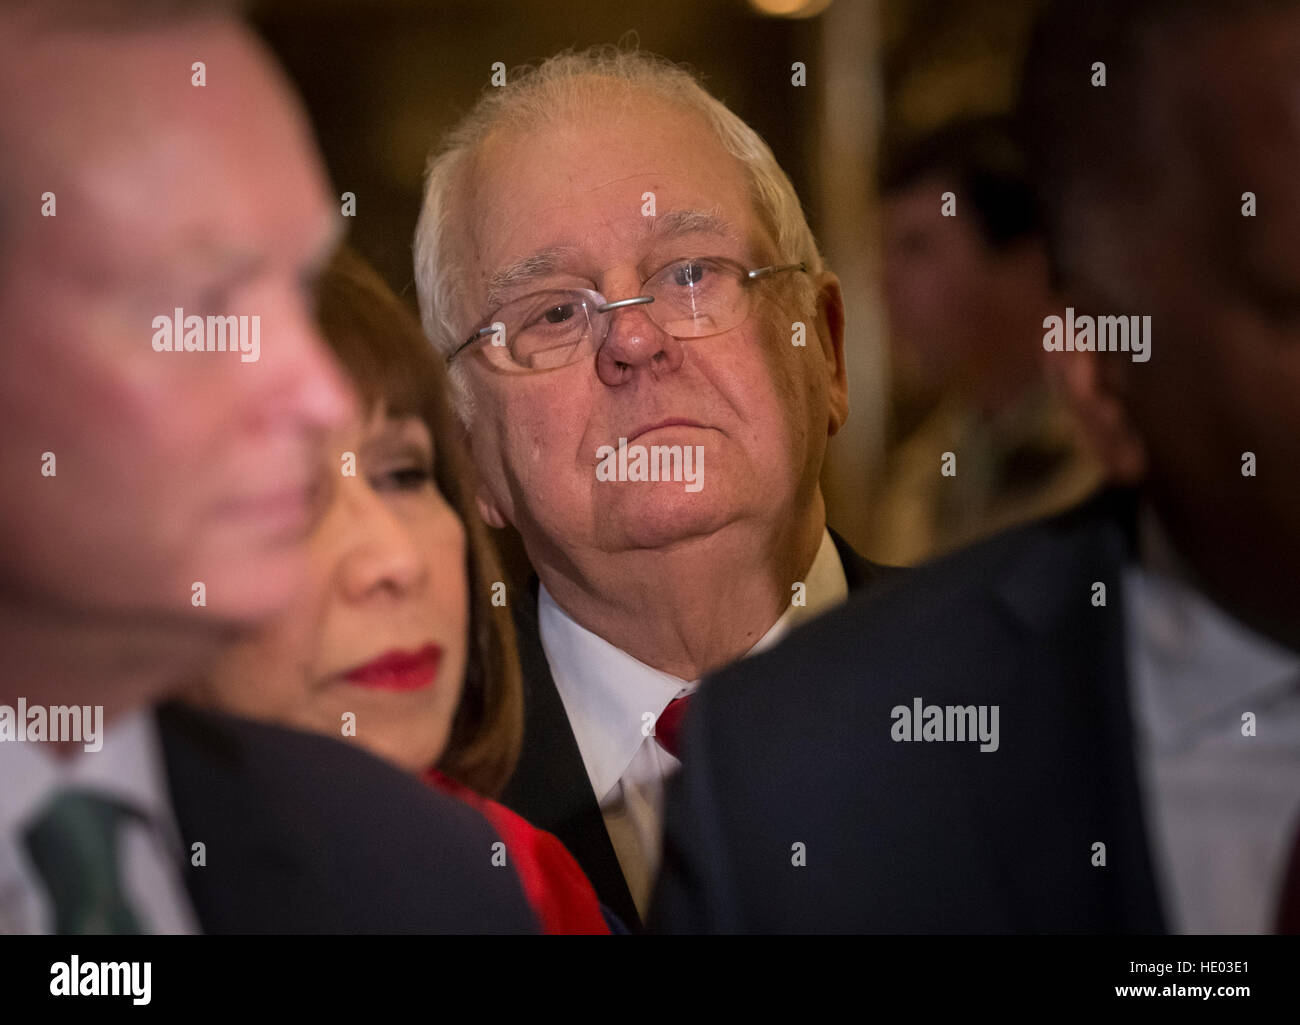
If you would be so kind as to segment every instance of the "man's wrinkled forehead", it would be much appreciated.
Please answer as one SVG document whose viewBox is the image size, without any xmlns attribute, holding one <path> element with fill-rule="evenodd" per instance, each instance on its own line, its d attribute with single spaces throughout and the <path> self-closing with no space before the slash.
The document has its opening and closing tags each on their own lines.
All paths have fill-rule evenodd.
<svg viewBox="0 0 1300 1025">
<path fill-rule="evenodd" d="M 737 159 L 725 151 L 702 116 L 661 102 L 632 110 L 618 106 L 595 126 L 581 127 L 562 121 L 525 131 L 499 131 L 484 142 L 472 162 L 468 228 L 479 278 L 485 287 L 493 276 L 524 261 L 554 262 L 564 255 L 583 254 L 598 262 L 615 252 L 691 233 L 733 242 L 748 242 L 756 220 L 745 171 Z"/>
<path fill-rule="evenodd" d="M 746 241 L 741 231 L 718 210 L 684 209 L 643 217 L 639 227 L 639 249 L 652 252 L 657 247 L 687 239 L 712 247 L 710 253 L 744 249 Z M 582 266 L 586 252 L 581 246 L 569 244 L 544 247 L 486 274 L 485 297 L 489 307 L 496 308 L 514 296 L 550 278 Z"/>
</svg>

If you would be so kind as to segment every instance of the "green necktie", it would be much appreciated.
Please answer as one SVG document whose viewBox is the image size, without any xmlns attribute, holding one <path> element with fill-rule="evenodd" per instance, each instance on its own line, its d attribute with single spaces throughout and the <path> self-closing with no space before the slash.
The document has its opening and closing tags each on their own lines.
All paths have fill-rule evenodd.
<svg viewBox="0 0 1300 1025">
<path fill-rule="evenodd" d="M 46 886 L 55 909 L 55 933 L 66 935 L 112 934 L 138 934 L 142 931 L 122 888 L 117 855 L 119 831 L 125 819 L 134 815 L 130 808 L 92 791 L 60 790 L 26 833 L 29 853 Z"/>
</svg>

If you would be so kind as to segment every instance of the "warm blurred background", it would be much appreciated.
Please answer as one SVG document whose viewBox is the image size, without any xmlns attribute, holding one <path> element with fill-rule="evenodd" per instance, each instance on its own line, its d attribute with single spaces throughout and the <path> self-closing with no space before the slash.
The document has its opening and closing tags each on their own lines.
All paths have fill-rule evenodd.
<svg viewBox="0 0 1300 1025">
<path fill-rule="evenodd" d="M 410 250 L 427 153 L 488 83 L 496 61 L 512 69 L 567 48 L 618 42 L 633 32 L 640 47 L 693 66 L 711 90 L 763 135 L 794 182 L 829 263 L 842 279 L 847 307 L 852 416 L 834 442 L 824 479 L 830 522 L 865 554 L 888 561 L 913 561 L 1024 512 L 995 509 L 991 493 L 1025 485 L 1039 498 L 1042 466 L 1061 454 L 1041 447 L 1041 399 L 1015 394 L 970 400 L 970 393 L 990 390 L 975 381 L 1010 366 L 997 345 L 1015 345 L 1025 375 L 1036 340 L 1002 327 L 1004 312 L 992 307 L 976 317 L 966 306 L 1000 289 L 1015 298 L 1032 272 L 1024 243 L 1033 233 L 1017 229 L 1014 266 L 989 260 L 975 236 L 976 212 L 950 154 L 925 157 L 925 140 L 944 127 L 976 115 L 1007 113 L 1013 104 L 1018 67 L 1035 4 L 1027 0 L 647 0 L 351 0 L 265 0 L 252 6 L 253 18 L 306 97 L 337 191 L 356 193 L 352 242 L 414 306 Z M 941 453 L 972 439 L 968 406 L 976 406 L 974 446 L 951 487 L 940 473 Z M 939 221 L 941 185 L 952 179 L 962 197 L 957 217 Z M 1008 486 L 1000 448 L 1018 447 L 1026 431 L 1034 435 L 1028 460 L 1015 456 Z M 883 171 L 895 192 L 883 207 L 877 186 Z M 792 86 L 793 63 L 806 65 L 806 87 Z M 992 218 L 1003 217 L 1004 188 L 994 191 Z M 1037 306 L 1022 301 L 1018 320 L 1032 319 Z M 898 268 L 886 294 L 886 265 Z M 957 329 L 980 336 L 956 340 Z M 1015 424 L 1009 441 L 1002 420 Z"/>
</svg>

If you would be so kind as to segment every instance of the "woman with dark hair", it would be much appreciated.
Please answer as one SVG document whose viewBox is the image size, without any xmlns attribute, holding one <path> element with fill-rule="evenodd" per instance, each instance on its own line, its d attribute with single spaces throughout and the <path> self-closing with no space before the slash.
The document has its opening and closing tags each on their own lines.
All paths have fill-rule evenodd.
<svg viewBox="0 0 1300 1025">
<path fill-rule="evenodd" d="M 190 699 L 240 715 L 274 721 L 343 738 L 422 776 L 426 781 L 479 808 L 506 843 L 500 854 L 516 871 L 546 933 L 608 933 L 595 892 L 575 861 L 554 836 L 539 830 L 491 799 L 511 776 L 522 736 L 522 691 L 509 610 L 492 599 L 505 591 L 496 554 L 475 509 L 469 468 L 455 439 L 442 364 L 425 340 L 414 318 L 374 272 L 346 248 L 336 254 L 321 281 L 320 322 L 326 339 L 360 396 L 364 415 L 330 442 L 331 486 L 311 542 L 312 580 L 289 612 L 261 634 L 236 647 Z"/>
</svg>

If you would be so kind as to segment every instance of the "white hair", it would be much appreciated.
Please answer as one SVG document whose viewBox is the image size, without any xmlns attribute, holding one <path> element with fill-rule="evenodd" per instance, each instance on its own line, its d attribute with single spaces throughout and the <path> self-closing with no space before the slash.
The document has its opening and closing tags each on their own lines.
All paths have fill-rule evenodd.
<svg viewBox="0 0 1300 1025">
<path fill-rule="evenodd" d="M 537 66 L 511 71 L 506 86 L 488 87 L 477 104 L 450 133 L 428 163 L 423 201 L 414 241 L 414 273 L 424 331 L 436 350 L 446 356 L 463 343 L 456 324 L 465 300 L 465 276 L 455 254 L 454 195 L 484 141 L 497 129 L 527 130 L 573 113 L 589 112 L 591 103 L 606 100 L 612 90 L 592 90 L 592 79 L 612 80 L 626 93 L 634 90 L 648 93 L 683 109 L 702 115 L 726 152 L 737 158 L 746 173 L 756 211 L 775 238 L 780 262 L 803 263 L 813 275 L 822 271 L 823 261 L 792 184 L 761 137 L 726 106 L 708 93 L 690 71 L 663 58 L 635 50 L 607 46 L 556 55 Z M 450 366 L 454 405 L 462 421 L 468 425 L 474 406 L 460 365 Z"/>
</svg>

